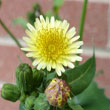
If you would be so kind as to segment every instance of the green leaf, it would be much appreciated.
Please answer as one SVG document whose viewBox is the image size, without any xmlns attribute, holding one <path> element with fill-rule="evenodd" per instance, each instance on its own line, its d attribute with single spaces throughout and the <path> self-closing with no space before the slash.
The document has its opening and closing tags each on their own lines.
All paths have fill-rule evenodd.
<svg viewBox="0 0 110 110">
<path fill-rule="evenodd" d="M 27 26 L 27 21 L 24 19 L 20 17 L 13 20 L 13 22 L 14 26 L 16 24 L 20 24 L 22 27 L 26 29 L 27 28 L 26 24 Z"/>
<path fill-rule="evenodd" d="M 50 106 L 47 101 L 45 94 L 41 93 L 40 94 L 36 100 L 35 99 L 35 103 L 34 110 L 49 110 L 50 108 Z"/>
<path fill-rule="evenodd" d="M 53 16 L 53 12 L 51 11 L 47 11 L 45 14 L 45 18 L 46 16 L 50 18 L 49 19 Z"/>
<path fill-rule="evenodd" d="M 104 94 L 104 89 L 102 89 L 98 88 L 96 83 L 94 82 L 92 82 L 88 88 L 82 93 L 75 97 L 74 100 L 76 103 L 76 104 L 80 104 L 84 109 L 85 110 L 110 110 L 110 100 L 108 100 L 106 96 Z"/>
<path fill-rule="evenodd" d="M 43 15 L 40 4 L 38 3 L 34 3 L 31 10 L 27 12 L 26 17 L 28 22 L 32 24 L 33 26 L 36 18 L 39 18 L 40 15 Z"/>
<path fill-rule="evenodd" d="M 54 14 L 55 19 L 57 20 L 61 20 L 60 16 L 58 14 Z"/>
<path fill-rule="evenodd" d="M 93 57 L 89 58 L 85 63 L 78 66 L 73 69 L 70 69 L 66 70 L 64 74 L 68 75 L 67 76 L 67 80 L 66 81 L 69 85 L 74 95 L 81 93 L 81 92 L 87 88 L 94 77 L 96 69 L 95 58 L 94 54 Z"/>
<path fill-rule="evenodd" d="M 32 24 L 33 26 L 35 21 L 36 16 L 34 11 L 28 11 L 27 14 L 27 18 L 28 22 Z"/>
<path fill-rule="evenodd" d="M 41 9 L 41 7 L 39 3 L 34 3 L 32 7 L 32 11 L 37 12 L 35 11 L 40 11 Z"/>
<path fill-rule="evenodd" d="M 19 110 L 25 110 L 25 104 L 21 102 L 19 106 Z"/>
<path fill-rule="evenodd" d="M 68 99 L 68 103 L 69 107 L 73 110 L 84 110 L 80 105 L 76 105 L 74 102 L 74 101 L 73 97 L 72 99 Z"/>
<path fill-rule="evenodd" d="M 55 7 L 59 7 L 63 5 L 64 1 L 65 0 L 53 0 L 53 6 Z"/>
<path fill-rule="evenodd" d="M 51 79 L 55 78 L 56 74 L 56 72 L 51 73 L 47 74 L 46 82 L 47 80 L 47 82 L 53 80 Z"/>
<path fill-rule="evenodd" d="M 62 5 L 63 5 L 64 1 L 65 0 L 53 0 L 53 11 L 56 16 L 57 14 L 57 18 L 58 16 L 59 10 Z"/>
</svg>

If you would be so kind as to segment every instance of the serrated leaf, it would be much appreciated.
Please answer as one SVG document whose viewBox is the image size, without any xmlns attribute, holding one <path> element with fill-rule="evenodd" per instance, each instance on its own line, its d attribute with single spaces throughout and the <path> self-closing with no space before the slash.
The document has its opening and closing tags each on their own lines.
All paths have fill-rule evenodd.
<svg viewBox="0 0 110 110">
<path fill-rule="evenodd" d="M 94 77 L 96 69 L 95 58 L 95 56 L 94 56 L 90 58 L 85 62 L 85 63 L 78 66 L 73 69 L 70 69 L 66 70 L 64 74 L 68 75 L 67 76 L 67 80 L 66 81 L 69 85 L 74 95 L 78 94 L 80 93 L 88 87 Z"/>
<path fill-rule="evenodd" d="M 25 110 L 25 104 L 21 102 L 19 106 L 19 110 Z"/>
<path fill-rule="evenodd" d="M 45 94 L 41 93 L 40 94 L 36 100 L 35 99 L 35 103 L 34 110 L 49 110 L 50 108 L 50 106 L 48 102 L 47 101 Z"/>
<path fill-rule="evenodd" d="M 83 92 L 74 98 L 74 100 L 76 103 L 81 105 L 84 109 L 85 110 L 110 110 L 110 107 L 109 109 L 110 105 L 110 102 L 104 94 L 104 89 L 102 89 L 98 88 L 97 84 L 94 82 L 92 82 L 88 88 Z"/>
<path fill-rule="evenodd" d="M 84 110 L 80 105 L 76 105 L 74 102 L 74 101 L 73 97 L 72 99 L 68 99 L 68 103 L 69 107 L 73 110 Z"/>
<path fill-rule="evenodd" d="M 13 22 L 14 26 L 15 24 L 19 24 L 24 28 L 28 27 L 25 25 L 27 25 L 27 21 L 24 19 L 20 17 L 13 20 Z"/>
</svg>

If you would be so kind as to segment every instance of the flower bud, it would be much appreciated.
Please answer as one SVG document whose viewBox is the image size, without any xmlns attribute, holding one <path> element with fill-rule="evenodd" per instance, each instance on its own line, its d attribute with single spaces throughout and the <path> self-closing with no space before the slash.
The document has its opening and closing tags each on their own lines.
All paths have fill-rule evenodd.
<svg viewBox="0 0 110 110">
<path fill-rule="evenodd" d="M 65 81 L 57 78 L 54 78 L 46 89 L 45 92 L 47 99 L 50 105 L 54 106 L 59 107 L 63 106 L 67 101 L 67 99 L 70 95 L 70 89 Z"/>
<path fill-rule="evenodd" d="M 25 105 L 26 110 L 33 110 L 34 104 L 35 98 L 36 100 L 35 96 L 30 96 L 26 98 Z"/>
<path fill-rule="evenodd" d="M 33 81 L 32 71 L 31 67 L 27 64 L 21 64 L 17 67 L 16 72 L 16 82 L 18 86 L 21 91 L 22 92 L 26 93 L 30 93 L 32 91 L 32 87 Z"/>
<path fill-rule="evenodd" d="M 34 89 L 39 87 L 41 84 L 43 80 L 44 72 L 40 71 L 39 71 L 35 68 L 32 69 L 33 73 L 33 83 Z"/>
<path fill-rule="evenodd" d="M 33 96 L 37 97 L 39 94 L 37 91 L 33 91 L 31 94 L 31 96 Z"/>
<path fill-rule="evenodd" d="M 10 101 L 15 102 L 18 100 L 20 96 L 20 92 L 16 85 L 11 84 L 7 83 L 8 84 L 4 84 L 2 88 L 1 93 L 2 98 L 3 98 Z"/>
<path fill-rule="evenodd" d="M 19 101 L 24 103 L 26 99 L 28 96 L 27 94 L 23 93 L 22 93 L 19 100 L 21 100 Z"/>
</svg>

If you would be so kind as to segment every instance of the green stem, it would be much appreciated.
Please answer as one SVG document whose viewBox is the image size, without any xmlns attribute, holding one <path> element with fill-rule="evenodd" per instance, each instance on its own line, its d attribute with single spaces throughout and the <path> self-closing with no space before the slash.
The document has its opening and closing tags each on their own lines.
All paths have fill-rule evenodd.
<svg viewBox="0 0 110 110">
<path fill-rule="evenodd" d="M 86 15 L 87 7 L 88 0 L 84 0 L 82 11 L 82 13 L 80 23 L 79 33 L 80 37 L 79 41 L 81 41 L 83 37 L 83 33 L 84 29 L 85 19 Z M 79 63 L 77 60 L 75 63 L 76 67 Z M 80 56 L 80 54 L 77 55 Z"/>
<path fill-rule="evenodd" d="M 22 46 L 16 38 L 12 33 L 3 22 L 0 18 L 0 23 L 1 25 L 4 29 L 10 36 L 15 42 L 19 48 L 22 48 Z M 32 58 L 28 58 L 32 61 L 34 60 Z M 24 50 L 23 52 L 26 54 L 26 52 Z"/>
<path fill-rule="evenodd" d="M 6 26 L 0 18 L 0 23 L 5 30 L 15 42 L 19 48 L 22 48 L 22 46 L 16 38 L 10 31 Z"/>
<path fill-rule="evenodd" d="M 84 0 L 82 11 L 81 19 L 80 22 L 80 26 L 79 31 L 80 39 L 78 40 L 82 40 L 84 28 L 85 20 L 87 7 L 88 0 Z"/>
</svg>

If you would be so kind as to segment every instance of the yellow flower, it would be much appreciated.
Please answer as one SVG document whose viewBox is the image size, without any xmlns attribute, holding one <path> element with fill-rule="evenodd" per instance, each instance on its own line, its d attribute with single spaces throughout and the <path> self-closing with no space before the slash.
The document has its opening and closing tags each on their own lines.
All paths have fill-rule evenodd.
<svg viewBox="0 0 110 110">
<path fill-rule="evenodd" d="M 27 24 L 28 30 L 26 30 L 26 32 L 29 37 L 23 37 L 23 39 L 26 43 L 28 47 L 21 49 L 28 52 L 26 55 L 28 57 L 32 57 L 36 59 L 33 62 L 33 66 L 36 66 L 38 70 L 47 68 L 48 71 L 51 71 L 51 69 L 55 69 L 57 74 L 61 77 L 61 73 L 65 71 L 64 67 L 74 68 L 74 66 L 73 62 L 77 61 L 81 61 L 83 59 L 79 56 L 77 56 L 77 54 L 82 53 L 82 49 L 79 49 L 80 47 L 83 43 L 82 41 L 76 41 L 81 37 L 79 36 L 74 36 L 76 33 L 75 27 L 72 27 L 72 28 L 68 30 L 69 26 L 69 24 L 66 20 L 62 21 L 56 20 L 52 16 L 50 20 L 49 19 L 47 16 L 45 21 L 42 15 L 41 15 L 39 20 L 37 17 L 34 27 L 31 24 Z"/>
</svg>

